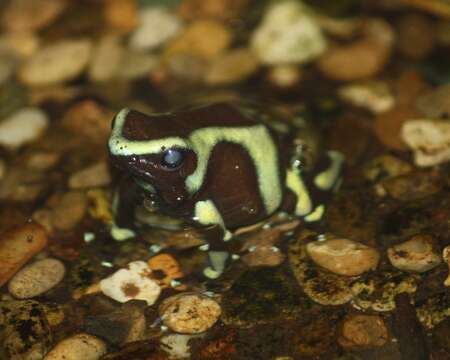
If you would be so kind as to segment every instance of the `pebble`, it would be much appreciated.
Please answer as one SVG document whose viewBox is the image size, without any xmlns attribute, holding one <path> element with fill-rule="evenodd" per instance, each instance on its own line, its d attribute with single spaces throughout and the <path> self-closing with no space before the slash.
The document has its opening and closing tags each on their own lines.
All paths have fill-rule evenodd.
<svg viewBox="0 0 450 360">
<path fill-rule="evenodd" d="M 398 29 L 397 34 L 397 46 L 401 54 L 413 60 L 421 60 L 428 56 L 433 50 L 434 46 L 436 43 L 436 29 L 433 22 L 426 15 L 415 13 L 408 13 L 400 18 L 397 24 Z"/>
<path fill-rule="evenodd" d="M 374 315 L 353 314 L 346 317 L 341 324 L 340 334 L 338 338 L 338 343 L 345 349 L 349 350 L 362 347 L 380 347 L 386 344 L 389 334 L 386 326 L 383 320 L 380 316 Z"/>
<path fill-rule="evenodd" d="M 440 178 L 431 172 L 419 171 L 415 171 L 415 172 L 384 180 L 380 184 L 385 191 L 393 198 L 397 200 L 406 201 L 418 200 L 430 196 L 439 192 L 442 188 L 443 184 Z"/>
<path fill-rule="evenodd" d="M 4 284 L 29 260 L 40 251 L 45 248 L 48 242 L 47 234 L 43 227 L 34 223 L 28 223 L 22 226 L 14 228 L 0 235 L 0 259 L 2 259 L 2 265 L 0 268 L 0 287 Z"/>
<path fill-rule="evenodd" d="M 182 23 L 179 17 L 172 13 L 165 7 L 147 7 L 139 11 L 139 25 L 130 37 L 129 44 L 130 48 L 137 50 L 150 51 L 162 45 L 179 33 L 182 29 Z"/>
<path fill-rule="evenodd" d="M 164 51 L 164 58 L 169 58 L 176 54 L 189 54 L 198 56 L 210 60 L 216 58 L 226 50 L 230 44 L 232 39 L 232 34 L 229 28 L 217 21 L 209 19 L 202 19 L 193 22 L 187 27 L 175 38 L 168 43 Z M 208 33 L 208 37 L 204 35 Z"/>
<path fill-rule="evenodd" d="M 182 271 L 180 266 L 174 257 L 168 254 L 163 253 L 155 256 L 148 260 L 148 265 L 152 272 L 157 272 L 161 274 L 156 280 L 161 288 L 170 287 L 174 280 L 178 280 L 184 277 L 184 273 Z M 176 289 L 180 290 L 186 286 L 181 285 L 176 287 Z"/>
<path fill-rule="evenodd" d="M 134 0 L 110 0 L 106 2 L 105 1 L 103 9 L 105 20 L 114 28 L 122 32 L 126 33 L 131 31 L 135 29 L 138 23 L 138 3 Z"/>
<path fill-rule="evenodd" d="M 3 27 L 10 31 L 19 32 L 32 32 L 41 29 L 49 24 L 57 18 L 64 10 L 67 4 L 67 0 L 35 0 L 31 1 L 27 0 L 12 0 L 7 3 L 7 5 L 3 10 L 1 19 Z"/>
<path fill-rule="evenodd" d="M 239 49 L 234 49 L 224 55 L 212 63 L 206 74 L 205 82 L 210 85 L 223 85 L 230 84 L 245 80 L 256 72 L 259 67 L 259 62 L 253 52 L 245 48 L 241 48 Z"/>
<path fill-rule="evenodd" d="M 123 303 L 133 299 L 146 301 L 148 306 L 153 305 L 160 295 L 161 289 L 157 282 L 152 277 L 152 271 L 148 265 L 142 261 L 133 261 L 125 268 L 119 270 L 114 273 L 100 282 L 100 289 L 105 295 L 119 302 Z"/>
<path fill-rule="evenodd" d="M 425 167 L 437 165 L 450 161 L 450 121 L 446 120 L 441 121 L 439 120 L 417 119 L 419 120 L 410 120 L 404 123 L 402 127 L 401 134 L 403 140 L 414 153 L 414 161 L 417 166 L 421 167 Z"/>
<path fill-rule="evenodd" d="M 448 118 L 450 114 L 450 85 L 446 84 L 429 91 L 426 91 L 418 95 L 415 104 L 417 109 L 427 117 L 431 119 Z"/>
<path fill-rule="evenodd" d="M 28 61 L 23 65 L 18 74 L 21 81 L 30 86 L 46 86 L 60 83 L 74 79 L 82 73 L 88 64 L 91 55 L 92 43 L 89 39 L 80 39 L 78 40 L 65 40 L 42 47 L 39 51 L 32 55 Z"/>
<path fill-rule="evenodd" d="M 215 300 L 203 295 L 191 293 L 185 293 L 166 298 L 159 307 L 159 313 L 165 326 L 175 332 L 187 334 L 198 334 L 204 332 L 213 326 L 219 318 L 221 314 L 221 307 Z"/>
<path fill-rule="evenodd" d="M 336 46 L 330 46 L 328 50 L 322 55 L 317 64 L 321 72 L 329 79 L 341 81 L 350 81 L 368 78 L 377 75 L 384 67 L 390 57 L 394 39 L 394 33 L 389 24 L 385 20 L 373 18 L 367 21 L 363 28 L 363 37 L 348 45 Z"/>
<path fill-rule="evenodd" d="M 0 38 L 0 42 L 4 42 L 6 46 L 10 49 L 12 49 L 14 53 L 22 59 L 25 59 L 29 57 L 39 49 L 40 43 L 40 39 L 37 34 L 33 33 L 25 32 L 11 32 L 3 34 Z"/>
<path fill-rule="evenodd" d="M 177 9 L 177 13 L 183 18 L 189 20 L 194 20 L 200 18 L 212 18 L 224 21 L 231 20 L 235 18 L 238 18 L 248 5 L 249 1 L 247 0 L 212 0 L 208 1 L 200 0 L 186 0 L 181 2 Z"/>
<path fill-rule="evenodd" d="M 389 87 L 385 82 L 377 81 L 371 81 L 369 82 L 355 83 L 342 86 L 338 89 L 338 94 L 340 98 L 356 106 L 364 108 L 376 114 L 385 112 L 392 109 L 395 103 L 395 99 Z"/>
<path fill-rule="evenodd" d="M 322 54 L 326 48 L 326 42 L 324 37 L 311 9 L 308 8 L 299 1 L 287 0 L 289 1 L 275 2 L 270 6 L 265 14 L 261 23 L 254 32 L 251 39 L 251 46 L 261 61 L 266 64 L 279 64 L 302 63 L 310 62 Z"/>
<path fill-rule="evenodd" d="M 7 199 L 11 201 L 22 202 L 31 202 L 37 199 L 47 189 L 49 184 L 47 179 L 45 173 L 30 168 L 26 168 L 22 166 L 17 166 L 13 167 L 10 167 L 4 177 L 3 181 L 0 182 L 0 199 Z"/>
<path fill-rule="evenodd" d="M 372 182 L 376 182 L 387 179 L 393 178 L 401 175 L 405 175 L 411 172 L 413 168 L 410 164 L 392 155 L 387 154 L 385 155 L 381 155 L 369 161 L 364 167 L 364 177 L 368 180 Z"/>
<path fill-rule="evenodd" d="M 10 281 L 8 287 L 9 292 L 15 297 L 19 299 L 26 299 L 41 295 L 56 286 L 63 278 L 65 274 L 65 267 L 63 263 L 57 259 L 47 258 L 48 259 L 39 260 L 21 269 Z"/>
<path fill-rule="evenodd" d="M 114 35 L 105 35 L 100 38 L 93 51 L 92 57 L 89 65 L 88 74 L 89 78 L 94 82 L 106 82 L 115 78 L 120 69 L 121 63 L 124 56 L 124 49 L 121 43 L 121 37 Z"/>
<path fill-rule="evenodd" d="M 106 352 L 106 344 L 101 340 L 91 335 L 84 333 L 80 333 L 60 341 L 44 358 L 44 360 L 60 360 L 64 359 L 71 360 L 96 360 L 101 358 Z"/>
<path fill-rule="evenodd" d="M 87 209 L 88 203 L 86 195 L 82 192 L 78 191 L 71 191 L 66 193 L 60 198 L 58 203 L 52 210 L 51 218 L 51 222 L 55 229 L 63 231 L 67 231 L 73 228 L 82 220 L 86 213 Z"/>
<path fill-rule="evenodd" d="M 28 158 L 26 162 L 26 166 L 34 169 L 39 171 L 43 171 L 48 170 L 53 167 L 57 165 L 61 158 L 61 154 L 56 152 L 44 151 L 40 152 L 33 152 Z"/>
<path fill-rule="evenodd" d="M 3 46 L 2 40 L 0 37 L 0 86 L 6 82 L 11 79 L 18 63 L 18 58 L 17 60 L 15 53 L 14 55 L 10 49 L 4 49 Z"/>
<path fill-rule="evenodd" d="M 309 242 L 306 246 L 307 253 L 314 262 L 319 265 L 335 274 L 349 276 L 358 276 L 365 272 L 376 269 L 380 256 L 379 252 L 374 248 L 369 247 L 361 243 L 347 239 L 333 239 L 329 240 Z"/>
<path fill-rule="evenodd" d="M 274 246 L 267 246 L 261 245 L 263 246 L 256 246 L 256 248 L 243 256 L 241 258 L 243 262 L 252 267 L 259 266 L 278 266 L 284 261 L 286 257 L 282 251 L 278 248 Z"/>
<path fill-rule="evenodd" d="M 0 122 L 0 145 L 4 146 L 11 149 L 16 149 L 26 144 L 31 142 L 40 136 L 45 130 L 49 124 L 49 120 L 46 114 L 40 108 L 33 108 L 24 108 L 16 112 L 7 118 Z"/>
<path fill-rule="evenodd" d="M 268 72 L 267 77 L 270 82 L 274 85 L 280 88 L 292 88 L 300 82 L 302 78 L 302 69 L 298 66 L 286 64 L 282 64 L 280 65 L 276 65 L 271 67 Z"/>
<path fill-rule="evenodd" d="M 153 54 L 147 54 L 139 52 L 128 51 L 127 55 L 123 59 L 117 75 L 120 78 L 126 80 L 131 80 L 139 78 L 144 76 L 148 76 L 159 64 L 159 57 Z"/>
<path fill-rule="evenodd" d="M 444 248 L 442 254 L 443 260 L 447 263 L 448 267 L 449 268 L 448 275 L 444 283 L 445 286 L 450 287 L 450 246 L 448 246 Z"/>
<path fill-rule="evenodd" d="M 161 347 L 171 358 L 178 359 L 186 359 L 191 357 L 191 348 L 188 342 L 196 336 L 191 335 L 179 334 L 171 334 L 163 336 L 160 340 Z"/>
<path fill-rule="evenodd" d="M 433 238 L 428 235 L 416 235 L 406 241 L 388 248 L 387 253 L 389 260 L 394 267 L 401 270 L 421 273 L 429 270 L 439 265 L 442 261 L 440 254 L 433 249 Z"/>
<path fill-rule="evenodd" d="M 72 174 L 69 179 L 69 187 L 72 189 L 84 189 L 94 187 L 99 187 L 109 185 L 111 181 L 111 176 L 109 170 L 109 165 L 105 162 L 99 162 Z"/>
</svg>

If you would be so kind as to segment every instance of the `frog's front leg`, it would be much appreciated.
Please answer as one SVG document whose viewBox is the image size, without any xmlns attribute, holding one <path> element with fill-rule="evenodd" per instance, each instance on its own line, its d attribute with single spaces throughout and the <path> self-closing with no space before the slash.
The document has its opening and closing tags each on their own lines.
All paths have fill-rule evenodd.
<svg viewBox="0 0 450 360">
<path fill-rule="evenodd" d="M 228 263 L 230 261 L 229 242 L 232 238 L 232 234 L 225 226 L 222 216 L 212 200 L 207 199 L 198 201 L 195 203 L 193 220 L 198 223 L 204 226 L 209 226 L 213 225 L 216 229 L 220 227 L 221 233 L 219 236 L 217 231 L 209 232 L 208 240 L 208 244 L 203 246 L 202 250 L 208 250 L 208 266 L 203 271 L 204 276 L 210 279 L 216 279 L 222 274 Z"/>
<path fill-rule="evenodd" d="M 113 213 L 113 221 L 110 232 L 112 237 L 117 241 L 121 241 L 126 240 L 135 236 L 134 225 L 134 211 L 139 200 L 139 189 L 137 184 L 130 177 L 126 176 L 120 180 L 119 186 L 114 195 L 112 207 Z"/>
</svg>

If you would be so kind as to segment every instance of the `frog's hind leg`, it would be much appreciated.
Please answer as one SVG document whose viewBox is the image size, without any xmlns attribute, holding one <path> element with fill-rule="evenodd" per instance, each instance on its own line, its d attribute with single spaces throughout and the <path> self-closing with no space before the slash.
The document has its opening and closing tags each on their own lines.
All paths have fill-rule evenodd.
<svg viewBox="0 0 450 360">
<path fill-rule="evenodd" d="M 325 212 L 326 205 L 332 194 L 340 187 L 342 169 L 344 158 L 342 154 L 336 151 L 329 151 L 323 158 L 318 161 L 316 166 L 310 171 L 302 171 L 302 169 L 293 167 L 288 170 L 286 178 L 286 185 L 296 196 L 296 201 L 295 214 L 304 218 L 305 222 L 313 222 L 321 220 Z"/>
</svg>

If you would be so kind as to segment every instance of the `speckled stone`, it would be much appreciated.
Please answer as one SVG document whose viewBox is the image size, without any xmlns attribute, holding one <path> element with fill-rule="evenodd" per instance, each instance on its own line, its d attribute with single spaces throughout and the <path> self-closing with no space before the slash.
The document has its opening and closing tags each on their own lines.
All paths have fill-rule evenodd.
<svg viewBox="0 0 450 360">
<path fill-rule="evenodd" d="M 78 360 L 96 360 L 101 358 L 106 352 L 106 344 L 101 340 L 91 335 L 83 333 L 80 333 L 65 339 L 60 342 L 45 356 L 44 360 L 59 360 L 63 359 Z"/>
</svg>

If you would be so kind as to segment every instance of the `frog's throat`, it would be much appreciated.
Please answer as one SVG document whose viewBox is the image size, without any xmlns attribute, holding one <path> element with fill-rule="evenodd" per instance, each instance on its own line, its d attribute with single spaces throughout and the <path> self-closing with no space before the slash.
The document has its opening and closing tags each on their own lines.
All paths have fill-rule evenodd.
<svg viewBox="0 0 450 360">
<path fill-rule="evenodd" d="M 123 109 L 117 115 L 109 142 L 109 149 L 112 154 L 121 156 L 144 155 L 161 153 L 162 149 L 174 146 L 192 150 L 197 155 L 197 167 L 193 173 L 186 178 L 186 189 L 191 195 L 197 192 L 204 182 L 206 174 L 208 162 L 214 148 L 217 144 L 224 141 L 239 144 L 248 152 L 254 164 L 261 197 L 267 213 L 272 213 L 280 206 L 282 199 L 282 186 L 279 169 L 277 148 L 267 128 L 263 125 L 258 125 L 242 127 L 208 127 L 195 130 L 191 132 L 188 138 L 170 137 L 162 139 L 138 141 L 125 138 L 122 134 L 123 127 L 130 109 Z"/>
</svg>

